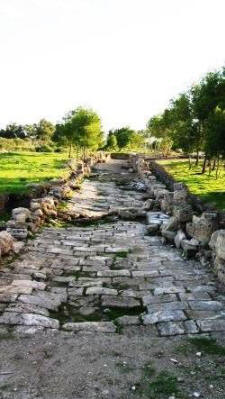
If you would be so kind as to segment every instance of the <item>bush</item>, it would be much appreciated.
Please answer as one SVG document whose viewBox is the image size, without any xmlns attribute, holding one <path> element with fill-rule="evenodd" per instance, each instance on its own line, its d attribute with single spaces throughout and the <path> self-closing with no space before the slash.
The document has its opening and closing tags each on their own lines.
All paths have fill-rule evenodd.
<svg viewBox="0 0 225 399">
<path fill-rule="evenodd" d="M 41 144 L 43 145 L 38 145 L 40 146 L 36 147 L 36 152 L 53 152 L 53 148 L 51 147 L 49 146 L 51 145 L 45 144 Z"/>
<path fill-rule="evenodd" d="M 56 148 L 55 148 L 54 152 L 57 153 L 63 153 L 64 151 L 62 147 L 58 147 Z"/>
<path fill-rule="evenodd" d="M 8 139 L 0 137 L 0 152 L 4 152 L 23 151 L 35 151 L 35 147 L 33 142 L 29 139 L 22 139 L 18 138 L 14 139 Z"/>
</svg>

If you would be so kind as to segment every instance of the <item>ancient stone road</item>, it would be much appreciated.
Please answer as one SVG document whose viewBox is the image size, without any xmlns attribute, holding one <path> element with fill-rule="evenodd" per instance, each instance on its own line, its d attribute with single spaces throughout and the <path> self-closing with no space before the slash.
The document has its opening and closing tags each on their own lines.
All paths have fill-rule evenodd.
<svg viewBox="0 0 225 399">
<path fill-rule="evenodd" d="M 28 388 L 18 388 L 20 384 L 18 379 L 14 380 L 17 392 L 14 397 L 11 388 L 1 398 L 46 398 L 71 399 L 88 398 L 131 398 L 129 393 L 122 395 L 119 387 L 114 387 L 106 396 L 97 389 L 95 383 L 85 386 L 85 378 L 89 362 L 93 356 L 93 350 L 99 351 L 95 358 L 98 359 L 104 345 L 124 355 L 131 351 L 137 360 L 146 354 L 147 342 L 151 345 L 150 337 L 165 337 L 161 343 L 162 347 L 173 337 L 178 339 L 189 334 L 214 333 L 225 330 L 225 296 L 219 292 L 213 273 L 194 261 L 183 259 L 179 251 L 169 246 L 162 245 L 161 236 L 147 236 L 146 217 L 139 220 L 120 220 L 112 211 L 119 208 L 124 219 L 128 208 L 144 209 L 143 193 L 138 191 L 142 188 L 136 175 L 125 168 L 126 161 L 112 161 L 108 164 L 100 164 L 89 179 L 84 182 L 81 191 L 74 196 L 69 205 L 74 211 L 89 217 L 100 217 L 110 213 L 112 218 L 98 222 L 62 228 L 52 227 L 43 229 L 34 239 L 29 241 L 23 253 L 10 264 L 2 266 L 0 276 L 0 336 L 5 337 L 40 337 L 32 341 L 17 341 L 17 347 L 21 354 L 27 344 L 32 355 L 31 369 L 26 364 L 22 379 L 27 378 L 24 383 Z M 61 358 L 50 365 L 51 376 L 42 370 L 42 384 L 39 376 L 44 356 L 37 363 L 41 353 L 47 354 L 43 342 L 53 341 L 53 335 L 58 337 L 58 348 Z M 77 386 L 75 394 L 68 382 L 64 397 L 61 392 L 66 366 L 60 363 L 66 352 L 65 364 L 69 359 L 75 374 L 67 379 Z M 9 349 L 14 347 L 5 345 L 6 354 L 2 351 L 4 361 L 0 367 L 11 367 L 13 357 Z M 79 361 L 82 366 L 73 363 L 90 344 L 92 356 L 89 352 L 85 358 Z M 168 217 L 160 213 L 153 213 L 147 218 L 159 219 L 164 223 Z M 134 336 L 135 342 L 123 340 L 123 333 Z M 73 345 L 77 347 L 76 356 L 71 360 L 70 355 Z M 63 379 L 58 385 L 59 374 L 55 375 L 58 366 Z M 66 345 L 65 338 L 70 336 L 70 350 Z M 38 371 L 32 369 L 38 363 Z"/>
<path fill-rule="evenodd" d="M 90 330 L 110 333 L 120 331 L 125 325 L 151 325 L 156 334 L 165 336 L 225 330 L 225 298 L 217 292 L 213 274 L 196 262 L 184 260 L 176 249 L 163 245 L 159 236 L 151 237 L 147 235 L 145 221 L 122 221 L 113 216 L 111 222 L 80 227 L 56 228 L 46 228 L 33 240 L 28 243 L 24 254 L 7 268 L 1 270 L 0 304 L 1 308 L 0 325 L 15 326 L 16 331 L 23 331 L 28 326 L 36 326 L 40 329 L 45 328 L 61 329 L 69 331 Z M 118 207 L 124 211 L 130 207 L 142 208 L 144 204 L 143 193 L 138 192 L 122 185 L 121 178 L 135 184 L 135 177 L 122 167 L 121 161 L 113 161 L 108 165 L 100 166 L 93 178 L 84 182 L 81 193 L 75 195 L 69 206 L 76 211 L 90 217 L 101 216 Z M 167 216 L 159 213 L 152 215 L 166 221 Z"/>
</svg>

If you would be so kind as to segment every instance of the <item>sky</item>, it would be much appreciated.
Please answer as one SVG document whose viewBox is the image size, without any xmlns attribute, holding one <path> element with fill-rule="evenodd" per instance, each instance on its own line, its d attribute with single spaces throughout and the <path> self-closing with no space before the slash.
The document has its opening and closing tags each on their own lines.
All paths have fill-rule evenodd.
<svg viewBox="0 0 225 399">
<path fill-rule="evenodd" d="M 163 111 L 170 99 L 187 89 L 209 71 L 217 69 L 225 64 L 225 26 L 224 22 L 225 8 L 225 0 L 0 0 L 0 127 L 12 122 L 24 124 L 37 122 L 42 117 L 58 123 L 66 113 L 78 106 L 90 107 L 100 114 L 104 130 L 128 126 L 135 129 L 143 129 L 150 117 Z"/>
</svg>

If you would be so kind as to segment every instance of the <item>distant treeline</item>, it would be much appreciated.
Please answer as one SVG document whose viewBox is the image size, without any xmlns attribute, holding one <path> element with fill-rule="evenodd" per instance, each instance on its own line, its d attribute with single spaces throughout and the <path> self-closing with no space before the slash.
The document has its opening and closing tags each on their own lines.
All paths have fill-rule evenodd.
<svg viewBox="0 0 225 399">
<path fill-rule="evenodd" d="M 110 132 L 107 137 L 102 130 L 101 120 L 97 113 L 90 109 L 79 107 L 65 115 L 61 123 L 54 124 L 47 120 L 43 119 L 36 124 L 19 125 L 14 123 L 7 125 L 5 129 L 0 129 L 0 150 L 12 151 L 11 150 L 23 149 L 35 151 L 60 151 L 66 147 L 69 148 L 69 155 L 71 155 L 73 150 L 82 151 L 103 149 L 110 151 L 115 151 L 123 149 L 139 149 L 144 147 L 145 143 L 145 131 L 136 132 L 128 127 L 124 127 Z"/>
</svg>

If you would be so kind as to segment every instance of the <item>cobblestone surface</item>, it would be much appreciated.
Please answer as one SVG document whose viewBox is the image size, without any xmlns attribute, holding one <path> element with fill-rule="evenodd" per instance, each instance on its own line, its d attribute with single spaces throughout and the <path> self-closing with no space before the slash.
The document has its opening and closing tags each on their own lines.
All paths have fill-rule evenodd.
<svg viewBox="0 0 225 399">
<path fill-rule="evenodd" d="M 133 325 L 139 326 L 156 325 L 154 331 L 160 336 L 192 334 L 225 330 L 225 297 L 219 295 L 213 274 L 195 261 L 188 261 L 182 258 L 178 250 L 169 246 L 162 246 L 161 237 L 148 237 L 146 221 L 156 217 L 166 221 L 167 216 L 157 212 L 148 212 L 146 219 L 121 221 L 114 215 L 111 220 L 83 225 L 61 228 L 46 228 L 28 243 L 23 254 L 11 264 L 0 269 L 0 325 L 12 327 L 21 326 L 60 329 L 70 331 L 96 331 L 106 333 L 117 333 L 119 327 Z M 114 161 L 107 165 L 100 165 L 93 177 L 83 183 L 81 192 L 76 194 L 70 202 L 70 208 L 88 218 L 104 217 L 114 209 L 144 208 L 143 194 L 123 184 L 136 181 L 135 175 L 122 169 L 123 163 L 119 161 Z"/>
</svg>

